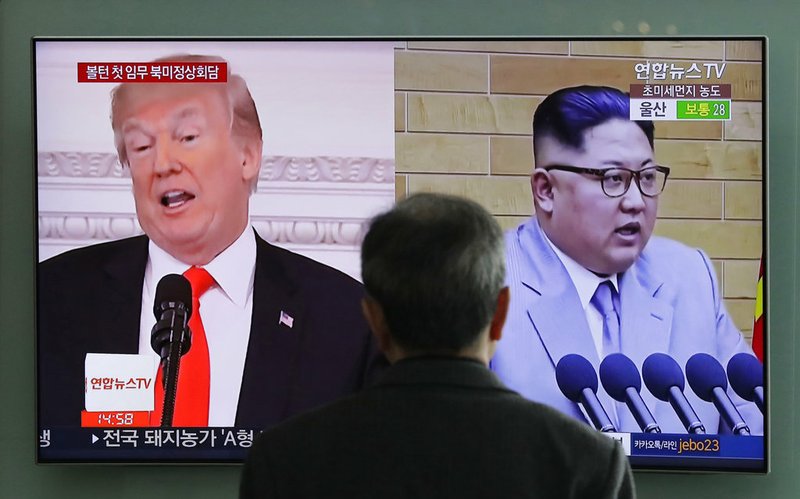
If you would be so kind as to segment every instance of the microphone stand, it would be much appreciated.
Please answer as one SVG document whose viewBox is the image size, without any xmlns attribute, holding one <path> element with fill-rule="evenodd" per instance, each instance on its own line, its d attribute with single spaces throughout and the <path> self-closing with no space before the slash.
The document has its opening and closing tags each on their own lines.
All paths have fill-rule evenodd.
<svg viewBox="0 0 800 499">
<path fill-rule="evenodd" d="M 182 304 L 170 311 L 174 313 L 165 313 L 160 320 L 156 322 L 151 333 L 153 344 L 160 344 L 160 354 L 162 359 L 164 391 L 164 396 L 161 423 L 161 428 L 168 428 L 172 426 L 174 413 L 181 356 L 187 352 L 191 345 L 191 332 L 187 325 L 188 315 Z"/>
<path fill-rule="evenodd" d="M 178 377 L 180 366 L 180 348 L 177 342 L 170 342 L 168 358 L 164 364 L 164 397 L 161 424 L 161 428 L 168 428 L 172 426 L 177 390 Z"/>
</svg>

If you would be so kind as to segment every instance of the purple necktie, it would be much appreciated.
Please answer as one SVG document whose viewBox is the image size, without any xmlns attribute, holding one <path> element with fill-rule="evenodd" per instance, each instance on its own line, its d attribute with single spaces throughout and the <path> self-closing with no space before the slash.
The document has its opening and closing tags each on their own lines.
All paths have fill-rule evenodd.
<svg viewBox="0 0 800 499">
<path fill-rule="evenodd" d="M 603 317 L 603 357 L 609 354 L 620 352 L 620 323 L 618 313 L 615 306 L 614 294 L 617 294 L 610 281 L 603 281 L 598 286 L 591 300 L 591 304 L 596 307 Z"/>
</svg>

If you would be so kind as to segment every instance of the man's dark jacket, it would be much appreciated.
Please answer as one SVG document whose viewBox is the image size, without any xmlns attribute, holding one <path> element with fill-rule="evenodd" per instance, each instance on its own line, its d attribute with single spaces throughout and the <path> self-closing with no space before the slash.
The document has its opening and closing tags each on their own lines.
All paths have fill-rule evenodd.
<svg viewBox="0 0 800 499">
<path fill-rule="evenodd" d="M 551 408 L 527 400 L 504 386 L 485 366 L 475 361 L 441 357 L 426 357 L 401 361 L 391 367 L 374 387 L 329 406 L 292 419 L 262 434 L 256 441 L 244 466 L 241 485 L 241 499 L 345 497 L 352 498 L 626 498 L 634 496 L 631 472 L 620 444 Z"/>
</svg>

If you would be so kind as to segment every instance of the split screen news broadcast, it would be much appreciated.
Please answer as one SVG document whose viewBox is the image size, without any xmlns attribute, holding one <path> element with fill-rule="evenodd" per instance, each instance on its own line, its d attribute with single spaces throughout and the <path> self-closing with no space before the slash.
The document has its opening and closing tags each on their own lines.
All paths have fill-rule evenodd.
<svg viewBox="0 0 800 499">
<path fill-rule="evenodd" d="M 467 197 L 487 207 L 506 231 L 506 278 L 511 296 L 508 318 L 490 367 L 503 383 L 527 398 L 553 407 L 620 441 L 635 470 L 766 472 L 768 454 L 764 284 L 765 226 L 765 38 L 298 40 L 62 39 L 34 39 L 38 233 L 37 308 L 38 462 L 242 462 L 257 432 L 369 386 L 387 366 L 361 314 L 359 246 L 370 219 L 410 193 L 439 192 Z"/>
</svg>

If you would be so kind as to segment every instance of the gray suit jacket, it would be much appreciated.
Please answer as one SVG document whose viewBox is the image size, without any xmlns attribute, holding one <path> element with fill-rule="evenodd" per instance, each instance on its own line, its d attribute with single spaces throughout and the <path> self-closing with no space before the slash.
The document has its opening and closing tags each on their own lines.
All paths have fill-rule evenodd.
<svg viewBox="0 0 800 499">
<path fill-rule="evenodd" d="M 546 240 L 536 219 L 532 219 L 506 234 L 507 280 L 511 290 L 511 303 L 503 338 L 492 361 L 492 368 L 503 382 L 529 399 L 545 403 L 581 420 L 585 420 L 577 405 L 563 395 L 556 384 L 555 366 L 565 354 L 576 353 L 586 358 L 598 369 L 600 362 L 577 292 L 566 270 Z M 703 252 L 668 239 L 653 236 L 634 265 L 622 274 L 619 281 L 620 294 L 621 352 L 631 359 L 641 372 L 642 363 L 651 353 L 662 352 L 673 357 L 683 369 L 688 359 L 697 352 L 709 353 L 725 366 L 732 355 L 741 352 L 752 352 L 725 309 L 711 263 Z M 642 396 L 664 432 L 681 433 L 687 432 L 669 403 L 657 400 L 642 384 Z M 614 401 L 606 394 L 601 385 L 597 395 L 620 431 L 639 433 L 640 429 L 625 404 Z M 719 414 L 712 404 L 697 397 L 687 385 L 685 394 L 710 434 L 722 430 Z M 763 433 L 763 417 L 755 405 L 740 398 L 729 388 L 729 393 L 754 435 Z M 615 404 L 619 418 L 614 418 L 612 408 Z"/>
<path fill-rule="evenodd" d="M 401 361 L 391 367 L 374 387 L 324 408 L 290 420 L 259 436 L 242 470 L 241 495 L 242 499 L 261 498 L 377 497 L 386 498 L 455 497 L 605 498 L 634 497 L 631 469 L 618 443 L 543 405 L 531 402 L 505 387 L 486 367 L 475 361 L 444 357 L 425 357 Z"/>
</svg>

